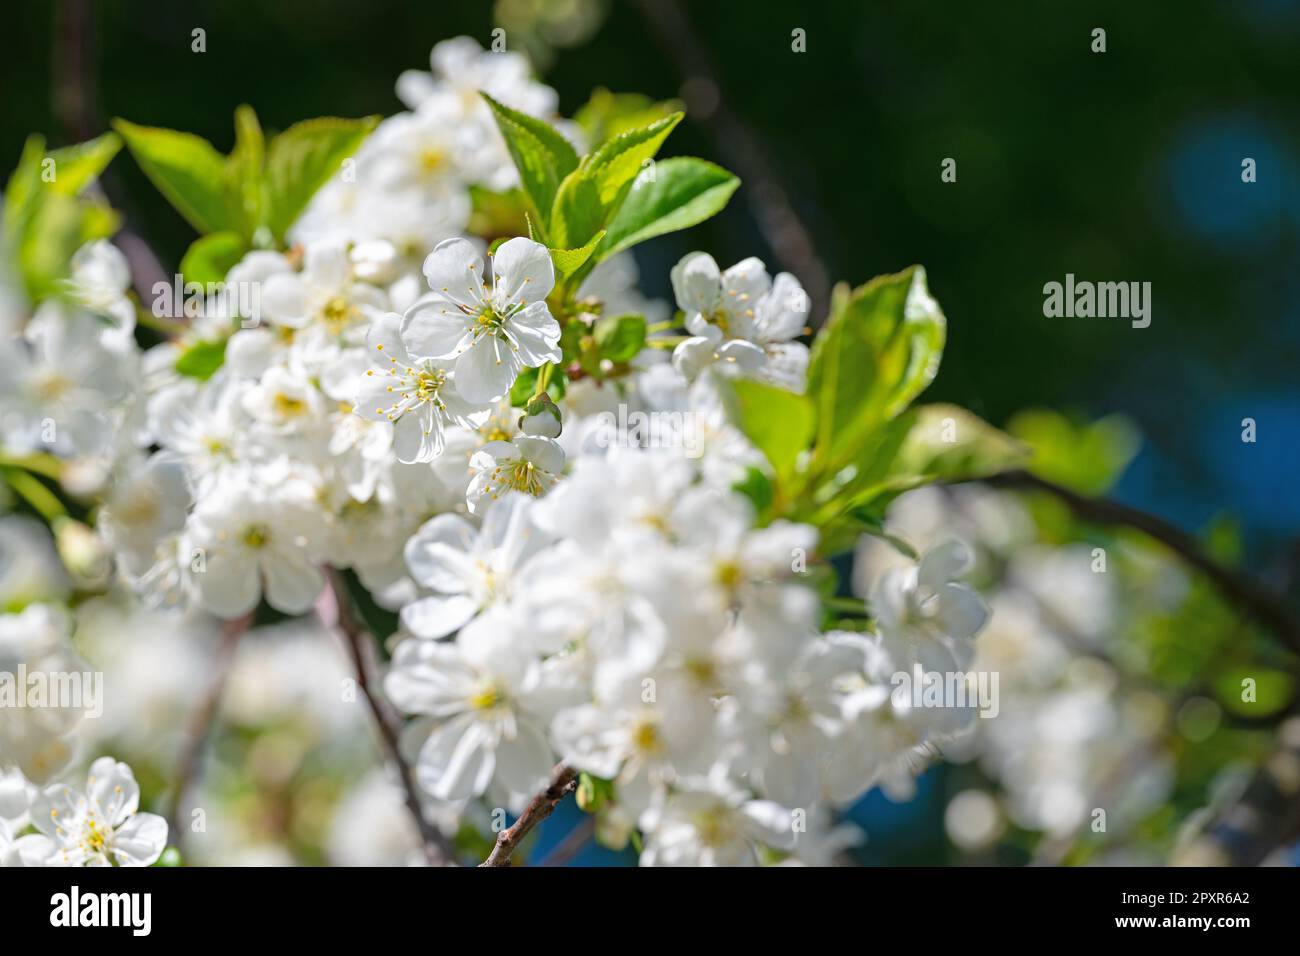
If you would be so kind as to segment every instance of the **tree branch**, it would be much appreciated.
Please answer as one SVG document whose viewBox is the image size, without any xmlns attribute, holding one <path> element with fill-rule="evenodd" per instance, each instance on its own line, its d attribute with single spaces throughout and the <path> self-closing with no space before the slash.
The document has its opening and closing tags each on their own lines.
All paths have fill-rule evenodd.
<svg viewBox="0 0 1300 956">
<path fill-rule="evenodd" d="M 250 627 L 254 615 L 250 612 L 241 617 L 223 622 L 212 668 L 214 675 L 208 690 L 190 717 L 166 815 L 174 843 L 179 848 L 181 844 L 181 834 L 186 831 L 180 826 L 185 797 L 197 776 L 203 752 L 219 709 L 220 700 L 234 659 L 234 654 L 240 639 Z"/>
<path fill-rule="evenodd" d="M 1207 554 L 1193 537 L 1165 520 L 1107 498 L 1092 498 L 1025 471 L 1012 471 L 977 480 L 992 487 L 1014 490 L 1033 490 L 1047 493 L 1061 500 L 1080 518 L 1097 524 L 1127 526 L 1139 530 L 1164 545 L 1190 566 L 1204 574 L 1227 601 L 1237 607 L 1254 622 L 1273 633 L 1293 651 L 1300 653 L 1300 622 L 1293 611 L 1281 597 L 1244 573 L 1224 566 Z"/>
<path fill-rule="evenodd" d="M 539 824 L 551 814 L 564 797 L 576 788 L 578 775 L 575 769 L 562 765 L 555 767 L 550 785 L 544 790 L 534 796 L 515 823 L 498 834 L 496 844 L 487 858 L 479 867 L 509 867 L 512 854 L 525 837 Z"/>
<path fill-rule="evenodd" d="M 376 691 L 373 639 L 356 618 L 346 594 L 346 586 L 341 570 L 330 568 L 328 572 L 328 585 L 333 597 L 333 609 L 336 613 L 336 620 L 325 623 L 335 625 L 343 635 L 353 662 L 359 688 L 369 705 L 385 754 L 397 767 L 402 783 L 406 805 L 417 826 L 428 863 L 435 866 L 452 865 L 456 853 L 444 833 L 425 818 L 412 768 L 401 752 L 400 737 L 401 718 Z"/>
<path fill-rule="evenodd" d="M 784 268 L 797 276 L 810 298 L 812 316 L 823 316 L 829 306 L 830 276 L 816 249 L 812 236 L 794 207 L 764 143 L 750 127 L 727 107 L 707 49 L 696 35 L 680 4 L 672 0 L 637 0 L 645 21 L 657 37 L 664 54 L 675 63 L 683 79 L 682 92 L 690 117 L 705 127 L 721 157 L 744 181 L 753 212 L 763 236 Z"/>
</svg>

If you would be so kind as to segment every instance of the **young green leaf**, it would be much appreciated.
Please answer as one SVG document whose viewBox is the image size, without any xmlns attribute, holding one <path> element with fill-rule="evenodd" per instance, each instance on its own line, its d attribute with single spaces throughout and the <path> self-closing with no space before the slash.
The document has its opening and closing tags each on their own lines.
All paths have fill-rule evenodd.
<svg viewBox="0 0 1300 956">
<path fill-rule="evenodd" d="M 568 247 L 582 245 L 611 220 L 644 164 L 655 156 L 663 142 L 682 117 L 680 111 L 646 126 L 628 131 L 605 143 L 593 153 L 585 157 L 579 167 L 566 176 L 556 192 L 547 233 L 554 245 Z"/>
<path fill-rule="evenodd" d="M 934 480 L 955 481 L 986 477 L 1024 465 L 1030 456 L 1028 447 L 961 407 L 945 403 L 917 406 L 915 420 L 891 468 L 896 475 L 919 475 Z"/>
<path fill-rule="evenodd" d="M 774 498 L 774 493 L 771 480 L 757 467 L 752 465 L 747 467 L 744 476 L 732 486 L 733 490 L 746 496 L 754 506 L 755 512 L 761 515 L 772 505 Z"/>
<path fill-rule="evenodd" d="M 265 140 L 260 124 L 253 109 L 246 105 L 241 105 L 235 112 L 236 143 L 234 148 L 227 160 L 228 172 L 241 213 L 243 223 L 242 234 L 250 239 L 264 220 L 265 189 L 264 174 Z"/>
<path fill-rule="evenodd" d="M 4 234 L 6 241 L 15 245 L 19 243 L 39 204 L 41 180 L 40 175 L 42 162 L 46 155 L 44 138 L 36 133 L 26 139 L 17 165 L 7 181 L 4 193 Z"/>
<path fill-rule="evenodd" d="M 683 117 L 683 113 L 677 112 L 644 126 L 626 131 L 605 143 L 584 159 L 582 164 L 584 176 L 596 183 L 600 203 L 608 207 L 628 184 L 639 174 L 646 161 L 653 159 L 664 141 Z"/>
<path fill-rule="evenodd" d="M 572 145 L 557 131 L 544 121 L 511 109 L 482 92 L 482 97 L 490 107 L 520 176 L 520 180 L 536 214 L 536 226 L 545 234 L 549 234 L 549 214 L 560 182 L 578 166 L 578 157 Z"/>
<path fill-rule="evenodd" d="M 646 337 L 646 322 L 644 316 L 635 314 L 603 317 L 596 322 L 593 332 L 600 359 L 615 362 L 628 362 L 639 353 L 644 345 Z"/>
<path fill-rule="evenodd" d="M 1109 490 L 1140 449 L 1140 438 L 1133 424 L 1121 415 L 1113 415 L 1091 422 L 1076 422 L 1058 412 L 1047 409 L 1026 409 L 1016 414 L 1008 423 L 1008 432 L 1033 450 L 1031 469 L 1037 475 L 1090 496 L 1100 495 Z"/>
<path fill-rule="evenodd" d="M 724 208 L 741 181 L 723 168 L 703 160 L 690 157 L 675 157 L 656 162 L 651 174 L 638 176 L 620 207 L 613 217 L 597 255 L 599 261 L 651 238 L 691 227 L 711 217 Z"/>
<path fill-rule="evenodd" d="M 377 116 L 358 119 L 325 117 L 299 122 L 273 138 L 267 150 L 265 175 L 266 189 L 266 208 L 265 224 L 276 239 L 281 240 L 315 194 L 357 150 L 379 121 Z"/>
<path fill-rule="evenodd" d="M 818 459 L 822 468 L 832 471 L 856 457 L 856 451 L 875 428 L 899 414 L 932 380 L 937 371 L 946 335 L 946 320 L 926 287 L 924 268 L 916 266 L 894 275 L 879 276 L 850 294 L 839 293 L 826 326 L 813 343 L 807 391 L 816 403 L 818 414 Z"/>
<path fill-rule="evenodd" d="M 559 185 L 546 225 L 548 241 L 559 247 L 578 246 L 585 244 L 603 226 L 605 219 L 605 211 L 599 200 L 599 192 L 595 182 L 587 177 L 578 169 L 569 173 Z"/>
<path fill-rule="evenodd" d="M 248 243 L 240 233 L 225 231 L 201 237 L 191 244 L 180 264 L 181 273 L 186 282 L 197 282 L 204 285 L 224 280 L 230 269 L 238 263 L 248 249 Z"/>
<path fill-rule="evenodd" d="M 69 196 L 76 196 L 100 175 L 120 150 L 122 145 L 121 139 L 115 133 L 106 133 L 91 140 L 78 144 L 50 151 L 48 155 L 54 162 L 55 179 L 49 184 L 59 193 Z"/>
<path fill-rule="evenodd" d="M 241 231 L 244 224 L 241 206 L 228 174 L 226 160 L 209 142 L 195 135 L 168 129 L 142 126 L 117 118 L 112 124 L 150 181 L 196 230 L 203 234 L 225 230 Z"/>
<path fill-rule="evenodd" d="M 581 248 L 571 249 L 549 249 L 557 274 L 562 277 L 573 273 L 586 264 L 606 233 L 602 230 Z"/>
<path fill-rule="evenodd" d="M 52 191 L 41 197 L 35 207 L 17 246 L 18 271 L 24 282 L 29 299 L 35 302 L 60 292 L 70 270 L 70 260 L 78 249 L 87 242 L 111 236 L 119 228 L 120 218 L 109 206 L 79 198 L 73 198 Z"/>
<path fill-rule="evenodd" d="M 224 361 L 226 345 L 226 340 L 200 340 L 189 345 L 176 360 L 175 369 L 178 373 L 201 380 L 207 380 L 220 368 Z"/>
<path fill-rule="evenodd" d="M 79 195 L 118 149 L 118 137 L 111 134 L 88 143 L 46 153 L 44 138 L 37 136 L 28 137 L 17 167 L 5 187 L 3 242 L 10 250 L 28 298 L 35 303 L 62 290 L 72 256 L 84 243 L 113 235 L 119 225 L 119 217 L 110 207 L 94 199 Z"/>
<path fill-rule="evenodd" d="M 787 484 L 795 472 L 798 456 L 808 448 L 814 434 L 815 416 L 813 404 L 807 397 L 769 384 L 747 380 L 738 380 L 733 384 L 737 403 L 737 425 L 767 458 L 780 484 Z"/>
<path fill-rule="evenodd" d="M 596 88 L 588 101 L 572 117 L 586 135 L 587 142 L 597 147 L 612 138 L 634 128 L 647 125 L 682 109 L 679 101 L 657 102 L 645 95 L 636 93 L 614 93 L 604 88 Z"/>
</svg>

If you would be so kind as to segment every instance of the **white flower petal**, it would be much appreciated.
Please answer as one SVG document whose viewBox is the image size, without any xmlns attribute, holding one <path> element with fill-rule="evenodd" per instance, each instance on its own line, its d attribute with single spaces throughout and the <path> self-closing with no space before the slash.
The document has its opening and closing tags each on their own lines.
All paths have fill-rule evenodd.
<svg viewBox="0 0 1300 956">
<path fill-rule="evenodd" d="M 485 403 L 495 401 L 503 397 L 511 389 L 519 370 L 519 359 L 512 349 L 493 336 L 486 334 L 456 360 L 455 375 L 457 389 L 464 398 L 472 403 Z"/>
<path fill-rule="evenodd" d="M 469 342 L 473 319 L 468 317 L 447 299 L 432 295 L 419 299 L 407 312 L 401 324 L 401 339 L 411 354 L 418 357 L 436 359 L 453 357 Z"/>
<path fill-rule="evenodd" d="M 440 638 L 459 630 L 479 612 L 478 602 L 466 594 L 445 595 L 438 595 L 421 598 L 405 606 L 401 612 L 401 620 L 404 627 L 414 635 L 424 638 Z"/>
<path fill-rule="evenodd" d="M 455 303 L 475 307 L 482 305 L 488 299 L 483 286 L 483 259 L 472 243 L 462 238 L 452 238 L 440 242 L 425 260 L 423 270 L 430 289 L 435 293 L 446 297 Z"/>
<path fill-rule="evenodd" d="M 517 237 L 506 241 L 498 247 L 493 257 L 494 291 L 493 300 L 501 312 L 510 303 L 542 303 L 553 289 L 555 284 L 554 267 L 549 251 L 544 245 L 523 237 Z"/>
</svg>

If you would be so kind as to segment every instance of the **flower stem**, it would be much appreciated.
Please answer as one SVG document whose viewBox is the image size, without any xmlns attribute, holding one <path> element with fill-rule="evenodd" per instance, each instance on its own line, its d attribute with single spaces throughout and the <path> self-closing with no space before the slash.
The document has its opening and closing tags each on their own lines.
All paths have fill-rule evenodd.
<svg viewBox="0 0 1300 956">
<path fill-rule="evenodd" d="M 57 496 L 31 474 L 17 467 L 0 467 L 0 476 L 43 518 L 49 523 L 61 517 L 66 517 L 66 509 Z"/>
<path fill-rule="evenodd" d="M 550 383 L 554 363 L 547 362 L 540 368 L 533 397 L 538 397 L 545 393 Z"/>
</svg>

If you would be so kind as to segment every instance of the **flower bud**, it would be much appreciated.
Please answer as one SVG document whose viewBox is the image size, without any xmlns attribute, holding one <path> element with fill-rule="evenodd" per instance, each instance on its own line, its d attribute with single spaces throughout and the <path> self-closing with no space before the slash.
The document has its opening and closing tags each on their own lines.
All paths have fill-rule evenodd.
<svg viewBox="0 0 1300 956">
<path fill-rule="evenodd" d="M 556 438 L 562 433 L 562 420 L 560 408 L 544 393 L 529 400 L 518 425 L 524 434 L 534 437 Z"/>
<path fill-rule="evenodd" d="M 110 557 L 102 539 L 86 524 L 70 518 L 60 518 L 55 521 L 54 528 L 56 546 L 59 556 L 78 589 L 89 591 L 98 590 L 107 583 L 111 569 Z"/>
</svg>

